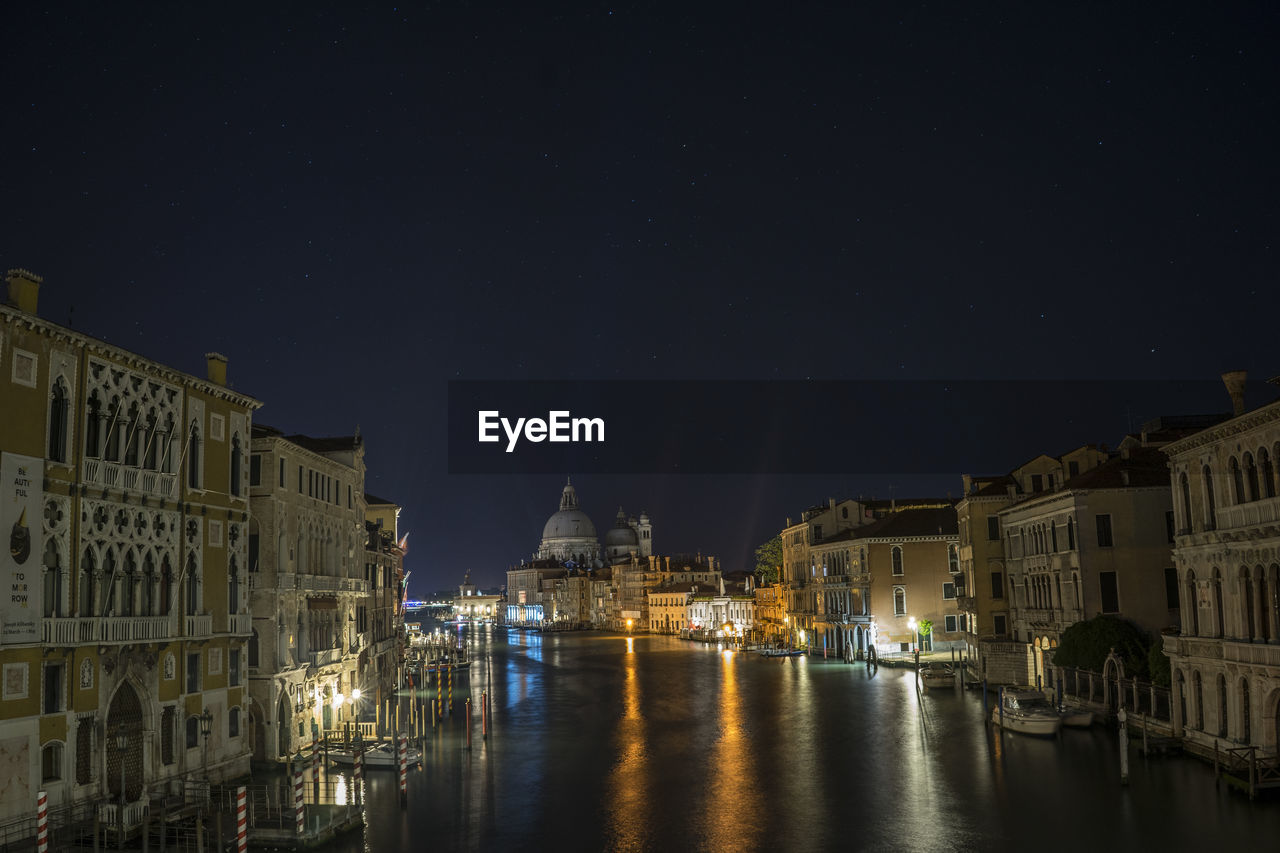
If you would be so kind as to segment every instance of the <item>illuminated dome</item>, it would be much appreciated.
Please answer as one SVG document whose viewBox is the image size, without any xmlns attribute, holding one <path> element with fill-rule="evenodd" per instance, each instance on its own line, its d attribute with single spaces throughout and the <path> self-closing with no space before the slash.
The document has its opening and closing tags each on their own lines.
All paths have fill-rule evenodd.
<svg viewBox="0 0 1280 853">
<path fill-rule="evenodd" d="M 625 559 L 629 556 L 632 551 L 639 551 L 639 538 L 636 531 L 630 524 L 624 512 L 620 506 L 613 528 L 605 534 L 604 545 L 607 558 L 610 563 Z"/>
<path fill-rule="evenodd" d="M 600 547 L 594 525 L 586 514 L 579 508 L 577 496 L 571 482 L 567 482 L 563 490 L 558 511 L 550 516 L 544 527 L 541 545 L 538 552 L 538 559 L 553 558 L 563 560 L 572 560 L 580 564 L 593 562 L 600 557 Z"/>
</svg>

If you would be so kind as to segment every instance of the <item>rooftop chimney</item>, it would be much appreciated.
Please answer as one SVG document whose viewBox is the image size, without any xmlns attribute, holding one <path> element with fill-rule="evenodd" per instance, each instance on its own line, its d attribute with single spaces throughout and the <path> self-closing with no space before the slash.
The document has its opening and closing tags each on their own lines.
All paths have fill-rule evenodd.
<svg viewBox="0 0 1280 853">
<path fill-rule="evenodd" d="M 33 315 L 37 313 L 37 306 L 39 289 L 43 278 L 23 268 L 9 269 L 6 278 L 8 285 L 8 303 L 19 310 Z"/>
<path fill-rule="evenodd" d="M 227 359 L 224 355 L 214 352 L 206 353 L 207 369 L 207 379 L 214 384 L 226 386 L 227 363 Z"/>
<path fill-rule="evenodd" d="M 1244 390 L 1248 371 L 1238 370 L 1223 373 L 1221 377 L 1231 398 L 1233 406 L 1233 416 L 1241 416 L 1244 412 Z"/>
</svg>

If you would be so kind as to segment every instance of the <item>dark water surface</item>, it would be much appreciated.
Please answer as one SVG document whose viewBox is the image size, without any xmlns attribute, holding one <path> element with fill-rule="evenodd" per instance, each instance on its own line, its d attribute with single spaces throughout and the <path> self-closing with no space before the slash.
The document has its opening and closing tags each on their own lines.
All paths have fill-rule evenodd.
<svg viewBox="0 0 1280 853">
<path fill-rule="evenodd" d="M 1163 850 L 1280 849 L 1280 801 L 1255 802 L 1215 785 L 1211 768 L 1192 758 L 1145 759 L 1131 752 L 1129 786 L 1119 784 L 1118 736 L 1111 730 L 1069 731 L 1053 740 L 994 734 L 984 722 L 981 691 L 918 691 L 913 672 L 801 658 L 775 660 L 670 638 L 589 633 L 534 634 L 475 628 L 474 664 L 454 686 L 455 715 L 426 741 L 424 769 L 410 771 L 408 809 L 400 809 L 393 772 L 370 772 L 366 828 L 328 848 L 340 851 L 440 850 L 1028 850 Z M 490 692 L 494 721 L 489 741 L 480 739 L 477 711 L 471 751 L 466 750 L 463 702 Z"/>
</svg>

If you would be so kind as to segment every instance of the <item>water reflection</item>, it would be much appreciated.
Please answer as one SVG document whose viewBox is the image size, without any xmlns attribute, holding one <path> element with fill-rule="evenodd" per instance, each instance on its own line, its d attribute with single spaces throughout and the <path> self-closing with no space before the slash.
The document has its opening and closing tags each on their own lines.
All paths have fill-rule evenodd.
<svg viewBox="0 0 1280 853">
<path fill-rule="evenodd" d="M 707 771 L 711 781 L 710 796 L 702 811 L 708 821 L 705 830 L 706 848 L 714 850 L 737 850 L 754 849 L 759 842 L 759 825 L 762 813 L 759 786 L 745 723 L 745 714 L 732 650 L 726 650 L 721 654 L 720 689 L 717 713 L 720 723 L 720 735 L 715 745 Z"/>
<path fill-rule="evenodd" d="M 614 838 L 611 848 L 617 850 L 633 850 L 642 848 L 647 828 L 647 814 L 645 721 L 641 709 L 641 695 L 633 638 L 627 637 L 627 652 L 624 656 L 623 713 L 615 743 L 617 758 L 609 781 L 610 821 Z"/>
</svg>

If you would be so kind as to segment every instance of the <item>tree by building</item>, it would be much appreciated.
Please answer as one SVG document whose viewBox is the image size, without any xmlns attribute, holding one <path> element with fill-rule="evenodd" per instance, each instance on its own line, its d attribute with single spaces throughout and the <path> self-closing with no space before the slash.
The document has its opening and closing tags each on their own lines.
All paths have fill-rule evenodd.
<svg viewBox="0 0 1280 853">
<path fill-rule="evenodd" d="M 755 551 L 756 561 L 755 573 L 762 585 L 774 583 L 779 580 L 781 567 L 783 562 L 781 534 L 779 534 L 757 547 Z"/>
</svg>

